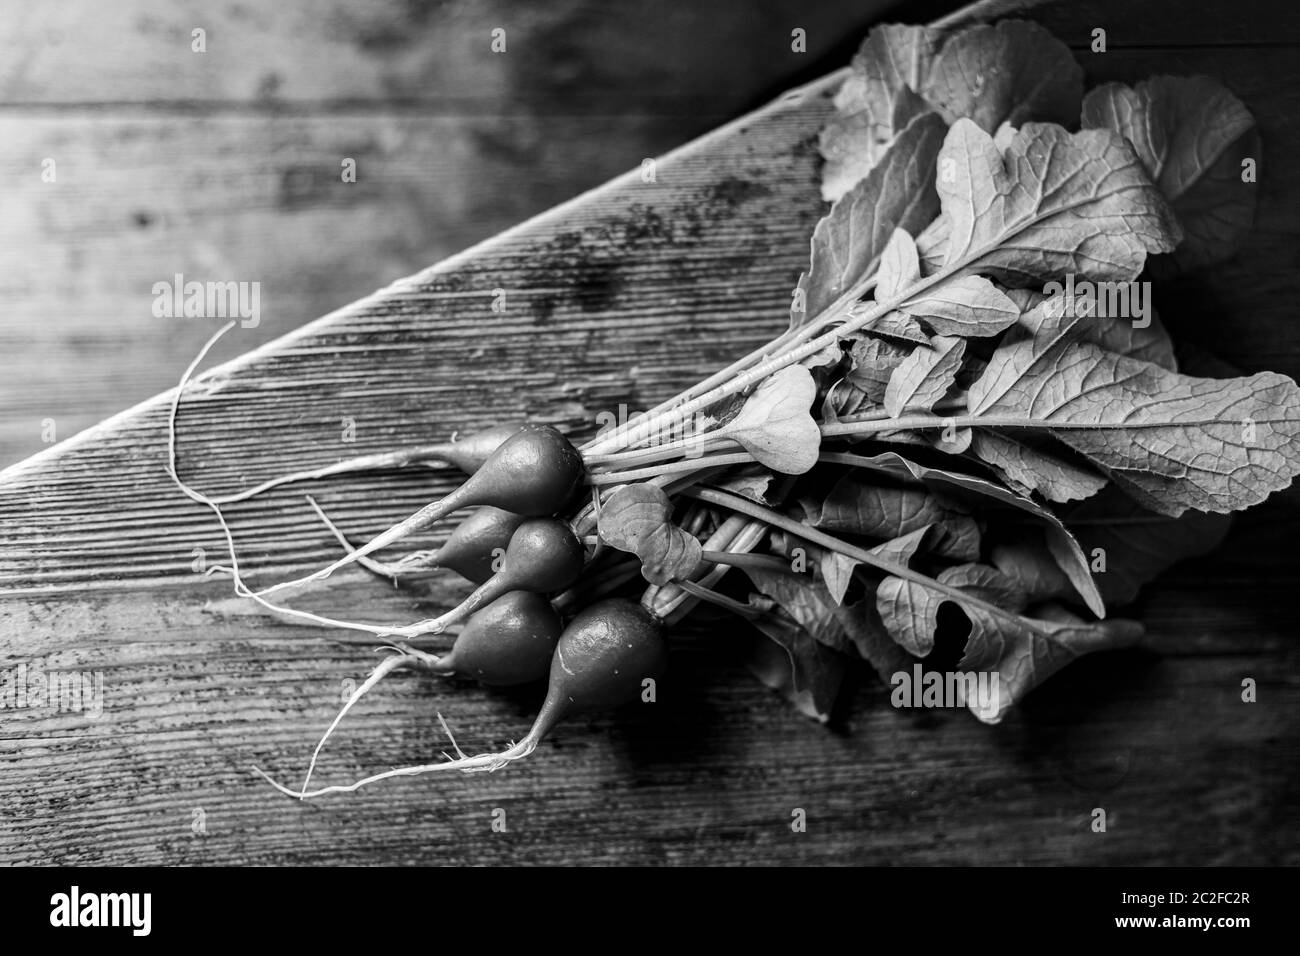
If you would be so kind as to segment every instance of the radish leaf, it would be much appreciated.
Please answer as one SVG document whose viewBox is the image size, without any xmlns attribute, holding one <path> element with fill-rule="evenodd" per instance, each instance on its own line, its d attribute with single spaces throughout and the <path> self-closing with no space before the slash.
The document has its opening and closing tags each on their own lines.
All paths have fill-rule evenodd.
<svg viewBox="0 0 1300 956">
<path fill-rule="evenodd" d="M 985 373 L 969 390 L 967 424 L 1014 429 L 1046 429 L 1106 471 L 1126 491 L 1149 508 L 1174 517 L 1189 508 L 1220 513 L 1245 507 L 1288 485 L 1300 468 L 1300 390 L 1290 378 L 1269 372 L 1233 379 L 1194 378 L 1106 351 L 1086 342 L 1069 343 L 1066 320 L 1053 325 L 1045 321 L 1036 336 L 1009 336 L 992 356 Z"/>
<path fill-rule="evenodd" d="M 988 280 L 978 275 L 955 277 L 900 304 L 901 311 L 921 319 L 934 331 L 941 334 L 983 337 L 997 334 L 1015 323 L 1020 318 L 1020 311 L 1011 300 Z"/>
<path fill-rule="evenodd" d="M 821 441 L 820 430 L 810 411 L 817 389 L 811 374 L 804 366 L 792 365 L 780 370 L 762 381 L 734 418 L 710 434 L 719 437 L 725 435 L 743 446 L 761 464 L 782 474 L 803 474 L 817 462 Z"/>
<path fill-rule="evenodd" d="M 832 202 L 840 198 L 878 163 L 896 134 L 916 116 L 931 109 L 918 94 L 928 74 L 930 62 L 942 37 L 939 31 L 924 27 L 889 24 L 876 27 L 869 33 L 853 61 L 850 75 L 834 98 L 837 112 L 820 134 L 820 148 L 826 162 L 823 172 L 822 198 Z"/>
<path fill-rule="evenodd" d="M 842 604 L 859 562 L 839 552 L 826 550 L 820 553 L 819 566 L 826 588 L 835 604 Z M 910 565 L 911 560 L 922 547 L 933 526 L 926 525 L 907 534 L 869 549 L 870 553 L 892 560 L 904 566 Z"/>
<path fill-rule="evenodd" d="M 934 184 L 936 159 L 944 139 L 945 125 L 936 113 L 928 113 L 913 120 L 888 149 L 881 160 L 864 179 L 836 201 L 829 214 L 819 222 L 812 236 L 810 269 L 800 277 L 791 316 L 791 327 L 797 327 L 826 310 L 874 271 L 895 229 L 917 232 L 933 219 L 939 208 Z"/>
<path fill-rule="evenodd" d="M 999 675 L 999 690 L 995 708 L 983 712 L 974 701 L 969 708 L 985 723 L 996 723 L 1033 688 L 1076 658 L 1091 652 L 1135 646 L 1141 638 L 1144 629 L 1135 621 L 1123 620 L 1089 623 L 1061 608 L 1047 607 L 1041 610 L 1042 620 L 1019 617 L 994 616 L 983 609 L 962 606 L 971 626 L 964 655 L 958 669 L 993 670 Z"/>
<path fill-rule="evenodd" d="M 991 135 L 1006 123 L 1018 127 L 1027 121 L 1049 121 L 1067 125 L 1077 122 L 1082 95 L 1083 73 L 1068 47 L 1040 25 L 1024 20 L 1006 20 L 993 25 L 974 25 L 951 37 L 934 60 L 921 93 L 950 123 L 962 117 L 972 120 Z"/>
<path fill-rule="evenodd" d="M 947 123 L 966 116 L 991 133 L 1008 122 L 1014 126 L 1033 120 L 1073 124 L 1079 116 L 1083 73 L 1068 48 L 1035 22 L 1003 21 L 994 26 L 975 25 L 946 38 L 938 29 L 893 24 L 878 26 L 869 33 L 852 63 L 850 75 L 835 97 L 836 113 L 821 132 L 820 149 L 824 159 L 822 194 L 827 201 L 836 201 L 880 163 L 892 140 L 917 116 L 936 109 Z"/>
<path fill-rule="evenodd" d="M 1106 350 L 1137 359 L 1150 362 L 1175 372 L 1177 367 L 1172 340 L 1152 307 L 1148 315 L 1149 322 L 1142 324 L 1116 317 L 1112 318 L 1098 317 L 1079 324 L 1076 330 L 1081 339 L 1091 342 Z M 1060 322 L 1063 303 L 1052 302 L 1042 293 L 1025 289 L 1011 289 L 1006 293 L 1022 311 L 1018 323 L 1029 334 L 1035 334 L 1044 321 Z"/>
<path fill-rule="evenodd" d="M 1040 528 L 1026 528 L 1016 540 L 997 544 L 990 550 L 990 561 L 1000 571 L 1009 578 L 1031 603 L 1054 599 L 1075 600 L 1076 592 L 1069 579 L 1057 565 L 1044 541 Z"/>
<path fill-rule="evenodd" d="M 1052 447 L 1051 438 L 1044 442 L 1041 437 L 1026 436 L 1023 432 L 1001 433 L 981 430 L 972 435 L 971 451 L 1005 477 L 1008 483 L 1026 493 L 1037 492 L 1052 502 L 1067 502 L 1086 498 L 1096 493 L 1107 484 L 1107 477 L 1073 459 L 1068 450 Z"/>
<path fill-rule="evenodd" d="M 939 555 L 966 561 L 979 553 L 979 529 L 973 520 L 923 488 L 890 488 L 867 483 L 859 476 L 850 473 L 841 478 L 820 503 L 804 502 L 811 526 L 827 531 L 853 534 L 887 541 L 902 537 L 930 525 L 935 525 L 934 535 L 929 542 L 930 550 Z"/>
<path fill-rule="evenodd" d="M 1083 102 L 1083 128 L 1110 129 L 1129 140 L 1150 176 L 1169 201 L 1183 229 L 1184 237 L 1172 257 L 1184 267 L 1201 267 L 1229 258 L 1253 222 L 1257 186 L 1242 180 L 1242 159 L 1259 157 L 1259 139 L 1252 116 L 1242 103 L 1220 84 L 1209 77 L 1156 76 L 1130 87 L 1110 82 L 1091 91 Z"/>
<path fill-rule="evenodd" d="M 882 581 L 877 591 L 876 601 L 877 609 L 888 631 L 901 646 L 916 657 L 924 657 L 933 649 L 938 611 L 941 605 L 950 598 L 943 593 L 919 583 L 889 576 Z M 1018 612 L 1024 608 L 1026 599 L 1013 580 L 994 567 L 971 562 L 946 569 L 935 579 L 940 583 L 961 589 L 973 597 L 1009 611 Z"/>
<path fill-rule="evenodd" d="M 759 592 L 776 602 L 809 636 L 830 648 L 842 652 L 849 649 L 850 644 L 834 613 L 837 602 L 822 583 L 811 577 L 753 568 L 746 571 Z"/>
<path fill-rule="evenodd" d="M 897 417 L 905 411 L 928 411 L 947 394 L 955 382 L 965 351 L 965 339 L 939 336 L 933 340 L 933 348 L 917 348 L 893 371 L 884 398 L 885 409 L 892 416 Z"/>
<path fill-rule="evenodd" d="M 754 624 L 767 638 L 756 640 L 748 663 L 750 671 L 766 685 L 779 693 L 802 713 L 824 723 L 828 721 L 846 671 L 846 658 L 812 638 L 782 611 L 775 610 L 756 619 Z"/>
<path fill-rule="evenodd" d="M 1092 612 L 1103 617 L 1105 610 L 1100 593 L 1092 579 L 1087 559 L 1079 543 L 1055 514 L 1033 500 L 985 479 L 956 472 L 919 465 L 892 451 L 874 456 L 842 456 L 856 467 L 874 470 L 899 479 L 919 482 L 943 492 L 946 500 L 956 500 L 970 508 L 987 507 L 990 502 L 1020 510 L 1042 521 L 1052 554 Z"/>
<path fill-rule="evenodd" d="M 1071 273 L 1094 280 L 1129 281 L 1138 275 L 1148 254 L 1171 251 L 1179 237 L 1178 224 L 1128 143 L 1117 134 L 1097 129 L 1071 134 L 1059 126 L 1029 123 L 1016 132 L 1003 156 L 988 133 L 969 120 L 959 119 L 951 127 L 939 155 L 937 188 L 948 234 L 941 275 L 981 271 L 1013 284 L 1033 284 Z"/>
<path fill-rule="evenodd" d="M 1149 511 L 1114 490 L 1110 490 L 1062 512 L 1062 519 L 1071 528 L 1086 551 L 1105 560 L 1105 571 L 1094 576 L 1108 605 L 1120 606 L 1133 600 L 1142 586 L 1179 561 L 1208 553 L 1218 547 L 1226 536 L 1231 523 L 1231 517 L 1188 510 L 1176 519 Z"/>
<path fill-rule="evenodd" d="M 688 576 L 697 568 L 702 556 L 702 547 L 697 539 L 671 522 L 672 505 L 663 491 L 656 485 L 640 483 L 622 486 L 603 504 L 599 515 L 598 528 L 600 538 L 615 549 L 635 554 L 641 560 L 643 577 L 652 584 L 662 585 Z"/>
</svg>

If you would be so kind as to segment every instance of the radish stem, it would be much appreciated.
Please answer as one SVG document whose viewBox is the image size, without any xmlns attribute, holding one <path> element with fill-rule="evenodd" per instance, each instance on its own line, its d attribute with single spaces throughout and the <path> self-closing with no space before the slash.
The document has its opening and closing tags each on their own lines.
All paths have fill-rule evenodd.
<svg viewBox="0 0 1300 956">
<path fill-rule="evenodd" d="M 795 574 L 788 562 L 774 556 L 707 550 L 702 553 L 703 559 L 712 563 L 725 565 L 742 569 L 751 568 L 789 574 Z"/>
<path fill-rule="evenodd" d="M 592 454 L 636 446 L 662 424 L 667 412 L 680 417 L 690 414 L 746 387 L 757 379 L 751 376 L 756 362 L 758 368 L 770 367 L 758 379 L 834 343 L 839 337 L 862 327 L 872 320 L 893 310 L 896 305 L 932 284 L 932 277 L 925 278 L 883 306 L 873 309 L 837 330 L 814 339 L 816 348 L 799 347 L 791 350 L 790 346 L 805 342 L 832 319 L 876 287 L 876 274 L 871 275 L 854 284 L 829 306 L 798 329 L 791 329 L 701 382 L 645 413 L 634 417 L 614 435 L 588 443 L 583 450 Z M 776 357 L 768 356 L 774 348 L 778 350 Z"/>
<path fill-rule="evenodd" d="M 888 574 L 920 585 L 943 595 L 959 605 L 977 608 L 993 616 L 1014 621 L 1046 635 L 1032 620 L 1013 613 L 952 586 L 944 584 L 894 561 L 850 544 L 740 496 L 711 489 L 687 489 L 683 494 L 711 504 L 715 504 L 752 517 L 815 544 L 881 570 Z"/>
<path fill-rule="evenodd" d="M 759 617 L 762 613 L 750 605 L 742 603 L 689 580 L 684 580 L 676 583 L 689 594 L 699 599 L 723 608 L 747 619 L 753 619 Z"/>
<path fill-rule="evenodd" d="M 705 470 L 705 469 L 754 462 L 753 456 L 746 451 L 696 458 L 691 458 L 656 466 L 625 471 L 603 472 L 590 475 L 587 480 L 594 486 L 601 486 L 626 483 L 660 476 Z"/>
</svg>

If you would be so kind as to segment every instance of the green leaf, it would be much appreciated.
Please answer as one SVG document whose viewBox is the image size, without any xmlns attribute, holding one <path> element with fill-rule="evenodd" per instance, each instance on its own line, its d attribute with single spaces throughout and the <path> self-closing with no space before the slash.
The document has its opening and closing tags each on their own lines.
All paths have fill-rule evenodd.
<svg viewBox="0 0 1300 956">
<path fill-rule="evenodd" d="M 983 608 L 962 606 L 971 626 L 964 655 L 957 667 L 962 670 L 991 670 L 997 674 L 999 692 L 992 708 L 985 710 L 972 701 L 969 709 L 985 723 L 998 723 L 1009 709 L 1035 687 L 1070 662 L 1087 653 L 1134 646 L 1142 637 L 1143 627 L 1135 621 L 1115 620 L 1091 624 L 1063 609 L 1049 606 L 1040 610 L 1040 619 L 991 614 Z"/>
<path fill-rule="evenodd" d="M 935 288 L 928 288 L 900 303 L 899 308 L 869 327 L 874 331 L 899 334 L 897 326 L 907 321 L 901 315 L 919 317 L 936 332 L 944 335 L 988 336 L 1001 332 L 1019 319 L 1021 311 L 1018 305 L 986 279 L 978 276 L 959 276 Z M 902 295 L 921 278 L 916 244 L 909 233 L 897 228 L 883 251 L 876 277 L 875 298 L 879 301 L 890 301 Z"/>
<path fill-rule="evenodd" d="M 970 275 L 956 277 L 906 300 L 900 306 L 901 311 L 921 319 L 938 334 L 977 337 L 991 336 L 1003 331 L 1019 319 L 1020 311 L 1010 299 L 988 280 L 979 276 Z"/>
<path fill-rule="evenodd" d="M 839 552 L 824 550 L 819 554 L 819 566 L 826 589 L 835 604 L 842 604 L 859 562 Z M 912 559 L 922 547 L 933 526 L 927 525 L 900 537 L 868 549 L 874 555 L 889 559 L 908 567 Z"/>
<path fill-rule="evenodd" d="M 836 115 L 829 120 L 820 135 L 820 149 L 824 159 L 822 194 L 825 201 L 836 201 L 873 169 L 894 138 L 914 117 L 931 109 L 916 92 L 921 88 L 942 33 L 925 27 L 885 24 L 871 30 L 852 62 L 850 75 L 835 96 Z"/>
<path fill-rule="evenodd" d="M 650 583 L 660 585 L 689 576 L 696 568 L 702 559 L 702 547 L 697 539 L 671 522 L 673 506 L 663 491 L 656 485 L 639 483 L 622 486 L 601 507 L 598 522 L 598 532 L 601 539 L 616 549 L 635 554 L 641 560 L 643 577 Z"/>
<path fill-rule="evenodd" d="M 929 345 L 929 336 L 914 317 L 900 310 L 892 310 L 882 315 L 875 317 L 864 328 L 864 332 L 916 345 Z M 870 300 L 850 308 L 846 316 L 850 319 L 864 312 L 875 308 L 876 303 Z"/>
<path fill-rule="evenodd" d="M 994 26 L 974 25 L 946 38 L 941 30 L 915 26 L 885 25 L 872 29 L 853 61 L 849 76 L 835 97 L 836 113 L 821 131 L 820 148 L 824 159 L 822 193 L 827 202 L 838 199 L 875 167 L 896 135 L 915 117 L 936 108 L 948 123 L 959 117 L 971 118 L 991 133 L 1008 120 L 1015 126 L 1030 119 L 1074 124 L 1079 114 L 1083 75 L 1067 47 L 1038 25 L 1027 21 L 1004 21 Z"/>
<path fill-rule="evenodd" d="M 1058 126 L 1031 123 L 1020 128 L 1007 146 L 1005 159 L 988 133 L 969 120 L 959 119 L 951 127 L 939 155 L 937 187 L 948 234 L 941 275 L 976 272 L 992 275 L 1009 284 L 1032 285 L 1070 273 L 1093 280 L 1128 281 L 1138 276 L 1148 254 L 1172 250 L 1179 237 L 1177 222 L 1126 140 L 1110 131 L 1090 130 L 1072 134 Z"/>
<path fill-rule="evenodd" d="M 756 639 L 747 665 L 759 680 L 779 693 L 802 713 L 824 723 L 829 719 L 846 671 L 846 659 L 812 638 L 783 612 L 773 611 L 755 620 L 755 626 L 766 636 Z"/>
<path fill-rule="evenodd" d="M 760 504 L 769 504 L 766 496 L 774 476 L 762 467 L 756 466 L 742 467 L 728 472 L 728 477 L 712 482 L 716 487 L 744 497 Z"/>
<path fill-rule="evenodd" d="M 913 658 L 891 638 L 877 612 L 874 600 L 865 600 L 855 605 L 842 605 L 836 608 L 836 616 L 860 657 L 867 661 L 885 683 L 889 683 L 892 675 L 911 666 Z"/>
<path fill-rule="evenodd" d="M 791 315 L 791 327 L 798 327 L 823 312 L 873 272 L 895 228 L 916 232 L 928 225 L 939 209 L 934 185 L 935 161 L 944 138 L 945 124 L 936 114 L 928 113 L 913 120 L 892 143 L 881 160 L 868 175 L 835 203 L 829 214 L 818 223 L 812 238 L 811 263 L 808 272 L 801 276 Z"/>
<path fill-rule="evenodd" d="M 1012 581 L 1031 603 L 1060 599 L 1073 600 L 1078 596 L 1069 579 L 1054 561 L 1039 528 L 1024 528 L 1016 540 L 995 544 L 990 552 L 990 562 Z"/>
<path fill-rule="evenodd" d="M 1148 511 L 1124 495 L 1112 490 L 1064 511 L 1061 517 L 1074 532 L 1087 553 L 1104 562 L 1105 571 L 1094 575 L 1108 605 L 1121 606 L 1133 601 L 1141 587 L 1166 569 L 1183 560 L 1211 552 L 1222 543 L 1230 527 L 1231 517 L 1188 510 L 1176 519 Z"/>
<path fill-rule="evenodd" d="M 851 367 L 846 376 L 829 391 L 823 407 L 823 419 L 833 421 L 842 416 L 851 416 L 882 404 L 894 369 L 910 354 L 907 349 L 879 338 L 864 336 L 854 341 L 850 354 Z"/>
<path fill-rule="evenodd" d="M 1144 323 L 1136 319 L 1112 318 L 1090 318 L 1073 326 L 1072 331 L 1082 339 L 1109 351 L 1154 364 L 1173 371 L 1177 369 L 1173 342 L 1154 308 L 1150 308 L 1149 321 Z M 1030 334 L 1035 334 L 1045 321 L 1055 323 L 1063 318 L 1064 301 L 1052 303 L 1044 293 L 1025 289 L 1013 289 L 1006 292 L 1022 312 L 1018 324 Z"/>
<path fill-rule="evenodd" d="M 943 493 L 946 500 L 958 500 L 971 509 L 987 509 L 990 503 L 1016 509 L 1032 516 L 1042 522 L 1052 555 L 1090 609 L 1099 617 L 1105 614 L 1102 598 L 1092 578 L 1087 558 L 1072 534 L 1054 513 L 1031 499 L 986 479 L 953 471 L 919 465 L 892 451 L 874 456 L 844 456 L 856 467 L 870 469 L 899 479 L 916 481 Z"/>
<path fill-rule="evenodd" d="M 1017 128 L 1027 121 L 1046 121 L 1073 125 L 1079 115 L 1084 73 L 1067 46 L 1038 24 L 1025 20 L 1005 20 L 993 25 L 974 25 L 948 39 L 933 62 L 920 93 L 951 123 L 962 117 L 972 121 L 991 134 L 1006 122 Z"/>
<path fill-rule="evenodd" d="M 1079 320 L 1062 319 L 1054 325 L 1045 319 L 1035 336 L 1009 333 L 990 360 L 985 373 L 968 391 L 968 413 L 960 423 L 986 427 L 1046 430 L 1092 461 L 1147 507 L 1174 517 L 1189 508 L 1220 513 L 1244 508 L 1289 485 L 1300 466 L 1300 392 L 1289 378 L 1269 372 L 1233 379 L 1194 378 L 1110 352 L 1086 342 L 1072 342 L 1067 330 Z"/>
<path fill-rule="evenodd" d="M 834 650 L 843 652 L 849 649 L 850 643 L 834 614 L 837 602 L 820 582 L 811 576 L 749 568 L 745 571 L 760 593 L 773 600 L 812 638 Z"/>
<path fill-rule="evenodd" d="M 916 245 L 910 234 L 902 229 L 895 229 L 882 253 L 876 278 L 876 298 L 886 299 L 893 298 L 915 283 L 920 277 L 920 272 Z"/>
<path fill-rule="evenodd" d="M 925 657 L 933 648 L 939 608 L 948 598 L 944 593 L 920 583 L 890 576 L 883 579 L 877 590 L 876 606 L 887 630 L 902 647 L 917 657 Z M 993 566 L 971 563 L 945 569 L 935 578 L 939 583 L 958 588 L 973 597 L 1012 612 L 1019 612 L 1026 605 L 1026 598 L 1012 579 Z"/>
<path fill-rule="evenodd" d="M 979 553 L 979 530 L 973 519 L 941 502 L 939 498 L 922 488 L 901 488 L 883 487 L 869 483 L 851 473 L 842 477 L 820 503 L 808 502 L 805 507 L 810 525 L 827 531 L 854 534 L 885 541 L 897 539 L 930 525 L 936 526 L 930 547 L 937 554 L 958 559 Z"/>
<path fill-rule="evenodd" d="M 1013 486 L 1027 493 L 1036 491 L 1052 502 L 1067 502 L 1086 498 L 1100 491 L 1107 483 L 1107 477 L 1073 459 L 1068 451 L 1053 447 L 1052 440 L 1024 433 L 1002 433 L 980 430 L 972 436 L 971 449 L 975 455 L 996 469 Z"/>
<path fill-rule="evenodd" d="M 1242 180 L 1242 159 L 1259 159 L 1259 139 L 1252 116 L 1242 103 L 1218 82 L 1208 77 L 1156 76 L 1130 87 L 1113 82 L 1092 90 L 1083 102 L 1082 125 L 1086 128 L 1110 129 L 1129 140 L 1150 176 L 1170 202 L 1185 234 L 1173 257 L 1182 267 L 1197 268 L 1229 258 L 1253 223 L 1257 185 Z"/>
<path fill-rule="evenodd" d="M 884 406 L 889 415 L 896 417 L 906 411 L 928 411 L 947 394 L 954 384 L 965 353 L 965 339 L 939 336 L 934 339 L 932 348 L 925 347 L 917 348 L 894 370 L 884 397 Z"/>
<path fill-rule="evenodd" d="M 779 370 L 761 382 L 733 419 L 709 433 L 709 437 L 727 437 L 740 444 L 761 464 L 783 474 L 803 474 L 817 463 L 821 440 L 820 429 L 810 410 L 816 396 L 817 386 L 809 370 L 802 365 L 792 365 Z"/>
<path fill-rule="evenodd" d="M 915 657 L 925 657 L 933 648 L 938 612 L 945 599 L 941 593 L 901 578 L 890 576 L 881 581 L 876 592 L 876 609 L 887 631 L 900 646 Z"/>
</svg>

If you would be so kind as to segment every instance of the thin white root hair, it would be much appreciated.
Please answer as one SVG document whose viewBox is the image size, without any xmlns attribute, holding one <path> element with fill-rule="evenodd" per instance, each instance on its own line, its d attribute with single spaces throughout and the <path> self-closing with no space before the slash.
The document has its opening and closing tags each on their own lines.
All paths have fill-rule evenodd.
<svg viewBox="0 0 1300 956">
<path fill-rule="evenodd" d="M 261 595 L 269 595 L 291 588 L 326 579 L 336 571 L 355 563 L 362 558 L 379 550 L 422 528 L 427 522 L 428 516 L 437 512 L 443 504 L 440 500 L 429 504 L 373 538 L 364 545 L 351 551 L 343 557 L 305 576 L 272 585 L 259 591 Z"/>
<path fill-rule="evenodd" d="M 503 752 L 468 756 L 460 749 L 440 713 L 437 717 L 459 758 L 440 763 L 399 768 L 364 778 L 349 785 L 337 785 L 308 792 L 306 788 L 321 748 L 348 709 L 367 691 L 392 670 L 409 660 L 423 663 L 434 656 L 407 648 L 399 648 L 399 654 L 391 656 L 377 666 L 364 684 L 349 699 L 316 748 L 302 789 L 296 792 L 282 785 L 259 768 L 252 768 L 279 791 L 291 797 L 306 799 L 337 792 L 353 792 L 369 784 L 394 777 L 454 770 L 468 772 L 494 771 L 513 761 L 527 756 L 535 750 L 539 738 L 532 733 Z M 168 417 L 168 447 L 167 472 L 178 489 L 190 499 L 210 508 L 219 522 L 230 554 L 231 568 L 222 570 L 231 575 L 237 595 L 250 597 L 270 610 L 323 625 L 367 631 L 380 636 L 405 633 L 409 628 L 396 629 L 335 620 L 273 604 L 250 590 L 243 582 L 233 535 L 218 502 L 187 485 L 177 473 L 176 422 L 181 396 L 195 370 L 219 339 L 237 323 L 232 321 L 223 326 L 204 345 L 183 373 L 174 394 Z"/>
<path fill-rule="evenodd" d="M 195 370 L 216 343 L 237 321 L 231 321 L 218 330 L 203 346 L 183 373 L 173 396 L 168 422 L 168 449 L 167 472 L 178 489 L 190 499 L 211 508 L 223 532 L 231 560 L 230 569 L 215 566 L 204 573 L 209 575 L 219 570 L 232 576 L 236 595 L 250 598 L 272 612 L 323 626 L 362 631 L 380 637 L 396 634 L 413 637 L 425 632 L 406 635 L 409 628 L 427 623 L 422 621 L 407 628 L 366 624 L 329 618 L 272 603 L 247 587 L 242 578 L 233 536 L 220 505 L 212 498 L 192 488 L 181 479 L 177 471 L 176 423 L 181 397 Z"/>
<path fill-rule="evenodd" d="M 281 784 L 258 767 L 251 768 L 280 792 L 300 800 L 310 799 L 333 793 L 355 792 L 364 786 L 394 777 L 413 776 L 446 771 L 477 772 L 493 772 L 516 760 L 522 759 L 534 752 L 540 739 L 539 735 L 531 733 L 522 740 L 497 753 L 488 753 L 435 763 L 398 768 L 370 776 L 346 785 L 335 785 L 311 791 L 304 789 L 296 791 Z M 460 754 L 460 749 L 453 741 L 453 747 Z M 447 728 L 439 713 L 439 721 Z"/>
<path fill-rule="evenodd" d="M 322 479 L 336 475 L 405 467 L 414 464 L 429 464 L 434 460 L 428 452 L 432 449 L 421 446 L 397 452 L 360 456 L 330 465 L 287 474 L 263 482 L 250 488 L 222 496 L 211 496 L 214 502 L 223 505 L 245 501 L 278 487 L 289 484 Z"/>
<path fill-rule="evenodd" d="M 320 754 L 326 742 L 348 712 L 362 697 L 392 671 L 404 665 L 419 663 L 419 659 L 394 648 L 398 652 L 389 655 L 375 667 L 367 678 L 349 697 L 324 733 L 313 752 L 302 787 L 306 791 Z"/>
<path fill-rule="evenodd" d="M 442 714 L 438 711 L 437 718 L 439 723 L 447 737 L 459 759 L 468 759 L 467 756 L 459 746 L 446 721 Z"/>
<path fill-rule="evenodd" d="M 390 579 L 395 587 L 401 578 L 410 578 L 425 574 L 433 573 L 434 569 L 422 565 L 421 561 L 433 552 L 417 551 L 402 557 L 397 562 L 387 563 L 363 556 L 356 557 L 356 561 L 364 568 L 381 577 Z M 323 510 L 311 495 L 305 495 L 306 500 L 348 554 L 353 554 L 357 549 Z"/>
</svg>

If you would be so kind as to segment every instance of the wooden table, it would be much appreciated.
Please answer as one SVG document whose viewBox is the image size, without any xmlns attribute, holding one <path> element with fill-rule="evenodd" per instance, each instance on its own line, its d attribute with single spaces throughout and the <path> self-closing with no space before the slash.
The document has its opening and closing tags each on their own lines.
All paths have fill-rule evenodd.
<svg viewBox="0 0 1300 956">
<path fill-rule="evenodd" d="M 839 726 L 829 730 L 799 717 L 739 669 L 739 635 L 682 642 L 655 706 L 568 724 L 528 760 L 496 775 L 401 781 L 303 805 L 276 795 L 248 769 L 254 764 L 295 780 L 345 690 L 373 661 L 368 649 L 223 605 L 229 585 L 202 580 L 194 563 L 224 560 L 210 513 L 179 496 L 164 475 L 166 395 L 162 395 L 0 474 L 0 652 L 4 669 L 102 675 L 104 713 L 0 709 L 0 861 L 34 863 L 1297 863 L 1295 770 L 1300 752 L 1294 598 L 1300 501 L 1288 492 L 1242 518 L 1220 554 L 1184 565 L 1150 588 L 1134 611 L 1152 630 L 1147 650 L 1099 655 L 1074 665 L 995 729 L 957 713 L 899 713 L 888 706 L 886 688 L 864 680 Z M 601 411 L 651 405 L 776 331 L 819 214 L 814 138 L 834 84 L 826 80 L 789 95 L 658 160 L 653 184 L 632 173 L 206 373 L 187 393 L 180 420 L 182 471 L 205 490 L 225 492 L 291 470 L 521 415 L 583 432 Z M 1157 290 L 1161 315 L 1180 339 L 1209 345 L 1238 366 L 1300 373 L 1300 334 L 1292 316 L 1299 291 L 1300 188 L 1288 170 L 1300 146 L 1295 58 L 1300 19 L 1247 2 L 1214 19 L 1163 0 L 1132 11 L 1085 3 L 1035 12 L 1076 50 L 1091 82 L 1197 70 L 1221 77 L 1255 112 L 1264 136 L 1260 213 L 1250 245 L 1221 270 Z M 433 715 L 444 713 L 465 749 L 492 749 L 526 729 L 537 697 L 397 674 L 354 711 L 321 760 L 322 782 L 430 758 L 447 746 Z M 230 509 L 243 559 L 263 583 L 325 561 L 336 549 L 293 489 Z M 366 536 L 450 486 L 444 471 L 396 473 L 316 485 L 313 492 L 349 532 Z M 321 612 L 399 621 L 452 599 L 454 591 L 400 592 L 361 574 L 345 574 L 315 602 Z M 208 331 L 161 320 L 144 335 L 172 337 L 179 357 Z M 1106 26 L 1110 52 L 1090 53 L 1091 29 Z M 1259 682 L 1258 703 L 1240 701 L 1242 678 Z M 321 231 L 319 241 L 363 243 L 366 237 Z M 1093 808 L 1107 809 L 1108 832 L 1091 831 Z M 807 811 L 807 833 L 791 832 L 794 809 Z"/>
</svg>

